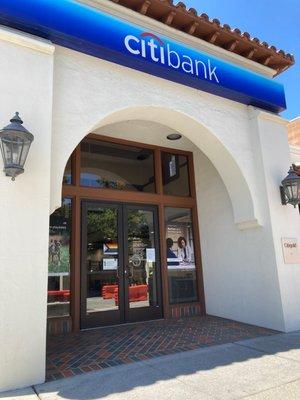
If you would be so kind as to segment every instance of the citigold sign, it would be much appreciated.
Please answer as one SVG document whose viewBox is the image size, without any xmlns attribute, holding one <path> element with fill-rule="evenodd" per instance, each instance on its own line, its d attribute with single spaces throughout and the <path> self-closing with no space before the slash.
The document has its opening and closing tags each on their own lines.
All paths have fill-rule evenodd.
<svg viewBox="0 0 300 400">
<path fill-rule="evenodd" d="M 300 253 L 299 249 L 298 240 L 295 238 L 282 238 L 282 243 L 284 260 L 285 264 L 300 264 Z"/>
</svg>

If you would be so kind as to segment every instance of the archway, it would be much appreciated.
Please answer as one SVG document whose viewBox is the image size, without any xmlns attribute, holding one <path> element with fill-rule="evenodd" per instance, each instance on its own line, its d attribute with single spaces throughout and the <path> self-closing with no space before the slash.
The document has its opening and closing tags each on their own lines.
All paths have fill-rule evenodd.
<svg viewBox="0 0 300 400">
<path fill-rule="evenodd" d="M 241 229 L 245 229 L 259 226 L 259 220 L 251 191 L 243 172 L 231 153 L 212 131 L 206 128 L 202 122 L 182 112 L 170 108 L 150 106 L 132 107 L 119 110 L 97 119 L 101 121 L 89 127 L 83 132 L 79 128 L 72 131 L 72 137 L 68 137 L 68 142 L 64 143 L 67 138 L 55 137 L 55 143 L 53 148 L 60 148 L 60 151 L 53 152 L 52 160 L 51 211 L 60 206 L 61 194 L 61 183 L 65 165 L 67 160 L 74 149 L 87 133 L 94 132 L 100 128 L 117 122 L 126 121 L 142 120 L 155 122 L 166 126 L 180 133 L 196 145 L 210 160 L 215 167 L 224 182 L 230 198 L 233 210 L 234 220 L 237 226 Z"/>
</svg>

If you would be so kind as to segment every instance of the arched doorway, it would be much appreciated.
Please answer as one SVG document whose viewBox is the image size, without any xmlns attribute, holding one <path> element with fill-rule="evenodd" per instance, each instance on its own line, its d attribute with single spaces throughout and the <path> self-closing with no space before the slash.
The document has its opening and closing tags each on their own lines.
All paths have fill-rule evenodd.
<svg viewBox="0 0 300 400">
<path fill-rule="evenodd" d="M 90 139 L 96 140 L 103 136 L 107 137 L 105 142 L 121 142 L 125 138 L 130 141 L 122 144 L 134 147 L 143 148 L 150 148 L 155 152 L 154 160 L 162 164 L 161 157 L 154 150 L 158 148 L 161 153 L 166 149 L 166 153 L 186 153 L 196 154 L 197 172 L 199 167 L 198 160 L 204 156 L 221 179 L 218 185 L 223 185 L 225 192 L 223 196 L 226 201 L 227 214 L 231 225 L 235 225 L 234 229 L 245 229 L 259 226 L 255 203 L 251 194 L 251 190 L 238 163 L 217 136 L 195 119 L 181 112 L 160 107 L 137 107 L 119 110 L 103 117 L 102 122 L 87 130 L 93 133 Z M 52 209 L 58 206 L 62 188 L 57 185 L 59 175 L 62 179 L 66 159 L 70 154 L 69 147 L 78 149 L 82 140 L 82 129 L 75 125 L 71 137 L 67 140 L 65 136 L 68 132 L 62 128 L 60 137 L 54 136 L 53 147 L 56 148 L 59 143 L 67 142 L 67 145 L 62 147 L 60 153 L 53 153 L 53 168 L 52 179 L 56 181 L 52 186 Z M 162 313 L 164 317 L 171 316 L 188 315 L 194 313 L 202 313 L 204 309 L 204 299 L 202 279 L 202 270 L 198 271 L 197 286 L 197 302 L 185 304 L 179 306 L 170 304 L 168 272 L 167 264 L 164 264 L 167 272 L 161 276 L 162 294 Z M 68 186 L 68 192 L 63 189 L 63 196 L 73 197 L 72 203 L 73 231 L 81 232 L 81 201 L 74 191 L 74 186 L 80 188 L 83 197 L 88 199 L 87 190 L 80 182 L 80 151 L 76 150 L 69 160 L 66 170 L 70 170 L 72 164 L 76 183 Z M 88 193 L 97 195 L 95 200 L 107 200 L 111 202 L 128 202 L 128 193 L 133 191 L 118 190 L 110 188 L 88 187 Z M 79 278 L 80 274 L 82 251 L 81 242 L 74 243 L 74 234 L 72 238 L 73 248 L 73 277 L 71 281 L 71 293 L 81 293 L 82 282 Z M 80 317 L 80 296 L 77 295 L 70 303 L 69 316 L 65 316 L 66 330 L 79 330 L 81 326 Z M 192 185 L 190 195 L 184 201 L 192 201 L 194 205 L 188 204 L 185 208 L 196 210 L 192 212 L 194 234 L 198 236 L 195 252 L 199 252 L 198 260 L 201 260 L 197 213 L 197 202 L 199 207 L 199 197 Z M 162 188 L 160 193 L 145 193 L 138 191 L 139 204 L 157 205 L 156 200 L 163 197 L 171 202 L 169 206 L 174 206 L 173 199 L 181 196 L 164 196 Z M 182 133 L 182 139 L 177 142 L 170 142 L 167 138 L 167 134 L 175 131 Z M 160 240 L 161 265 L 166 253 L 165 230 L 163 236 L 164 240 Z M 158 208 L 159 226 L 163 226 L 164 216 Z M 215 287 L 214 282 L 220 282 L 206 273 L 209 277 L 209 287 Z M 56 323 L 54 318 L 51 324 L 56 329 L 60 330 L 61 322 Z M 210 303 L 218 305 L 218 301 L 211 300 L 213 296 L 210 289 Z M 94 170 L 91 166 L 89 179 L 93 180 Z M 113 195 L 98 197 L 100 192 Z M 121 174 L 117 171 L 114 171 L 114 178 Z M 211 269 L 211 260 L 205 265 Z M 194 172 L 188 178 L 194 180 Z M 184 208 L 187 203 L 183 203 L 179 206 Z M 64 179 L 70 179 L 66 174 Z M 137 205 L 137 199 L 132 202 Z M 196 180 L 198 188 L 200 182 Z M 131 195 L 129 203 L 133 200 Z"/>
<path fill-rule="evenodd" d="M 83 138 L 86 132 L 97 132 L 102 131 L 107 132 L 107 127 L 126 121 L 134 123 L 138 120 L 163 126 L 171 131 L 178 131 L 204 153 L 212 163 L 221 177 L 226 187 L 232 206 L 235 222 L 239 229 L 246 229 L 260 226 L 260 217 L 251 185 L 251 181 L 246 179 L 248 171 L 244 170 L 238 161 L 237 154 L 233 154 L 232 149 L 225 145 L 222 136 L 222 125 L 220 133 L 220 126 L 212 120 L 210 128 L 206 127 L 202 120 L 203 116 L 201 110 L 197 110 L 197 116 L 188 114 L 177 107 L 176 109 L 159 106 L 135 106 L 117 109 L 101 113 L 98 119 L 101 122 L 95 123 L 94 114 L 91 109 L 86 117 L 89 122 L 85 120 L 76 120 L 72 123 L 65 126 L 60 124 L 54 129 L 53 142 L 52 166 L 51 209 L 53 211 L 60 206 L 61 194 L 61 186 L 65 165 L 70 155 Z M 139 132 L 135 132 L 134 136 L 130 137 L 139 142 L 151 144 L 153 135 L 143 135 Z M 169 147 L 164 135 L 161 139 L 164 146 Z M 122 132 L 117 137 L 122 137 Z M 117 135 L 113 132 L 112 136 Z"/>
<path fill-rule="evenodd" d="M 157 141 L 162 134 L 166 138 L 173 130 L 162 125 L 145 121 L 124 122 L 111 124 L 84 138 L 72 154 L 65 169 L 63 181 L 63 205 L 52 216 L 49 257 L 52 250 L 53 256 L 50 264 L 56 259 L 60 264 L 60 257 L 55 255 L 55 243 L 61 242 L 60 253 L 66 253 L 65 245 L 70 253 L 69 265 L 70 281 L 65 279 L 66 285 L 60 283 L 48 290 L 48 313 L 51 317 L 49 331 L 59 330 L 59 322 L 69 323 L 69 328 L 75 330 L 122 323 L 201 314 L 205 312 L 195 183 L 194 178 L 193 153 L 189 148 L 186 137 L 176 144 L 166 139 L 170 147 L 158 146 Z M 152 132 L 152 144 L 119 138 L 122 133 L 129 139 L 132 133 Z M 69 239 L 59 236 L 59 230 L 63 224 L 69 227 Z M 50 273 L 58 281 L 59 265 L 55 275 Z M 54 222 L 62 218 L 57 230 Z M 59 319 L 57 313 L 60 306 L 63 311 Z M 69 221 L 65 220 L 68 209 Z"/>
</svg>

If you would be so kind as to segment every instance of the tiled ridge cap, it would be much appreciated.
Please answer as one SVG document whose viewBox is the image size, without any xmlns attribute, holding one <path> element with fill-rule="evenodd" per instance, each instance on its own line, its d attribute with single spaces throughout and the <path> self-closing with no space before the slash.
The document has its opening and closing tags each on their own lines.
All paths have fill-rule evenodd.
<svg viewBox="0 0 300 400">
<path fill-rule="evenodd" d="M 175 5 L 173 0 L 109 0 L 125 7 L 156 20 L 176 29 L 184 32 L 192 36 L 197 37 L 209 43 L 234 53 L 277 71 L 277 76 L 295 63 L 294 56 L 267 43 L 255 37 L 253 39 L 248 32 L 242 32 L 237 28 L 232 28 L 226 23 L 222 25 L 218 19 L 210 19 L 208 15 L 203 12 L 200 16 L 194 8 L 187 9 L 186 5 L 180 1 Z"/>
</svg>

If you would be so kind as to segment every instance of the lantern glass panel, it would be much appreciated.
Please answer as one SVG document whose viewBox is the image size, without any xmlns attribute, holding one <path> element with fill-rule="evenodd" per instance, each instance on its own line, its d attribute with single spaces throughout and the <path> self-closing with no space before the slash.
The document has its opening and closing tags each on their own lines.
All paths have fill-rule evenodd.
<svg viewBox="0 0 300 400">
<path fill-rule="evenodd" d="M 21 149 L 20 158 L 20 165 L 23 169 L 28 153 L 29 153 L 29 149 L 31 145 L 31 142 L 29 141 L 24 141 Z"/>
<path fill-rule="evenodd" d="M 23 168 L 28 154 L 31 142 L 18 137 L 11 138 L 5 137 L 2 139 L 3 153 L 6 165 L 17 165 Z"/>
<path fill-rule="evenodd" d="M 12 139 L 5 137 L 2 139 L 3 147 L 3 151 L 6 165 L 19 164 L 20 156 L 22 148 L 22 141 L 18 138 L 14 138 Z"/>
<path fill-rule="evenodd" d="M 290 182 L 288 188 L 289 186 L 290 198 L 292 200 L 293 200 L 297 198 L 297 182 Z"/>
<path fill-rule="evenodd" d="M 295 199 L 297 196 L 297 182 L 292 182 L 291 186 L 293 195 L 293 199 Z"/>
<path fill-rule="evenodd" d="M 290 201 L 293 197 L 293 192 L 292 185 L 289 183 L 288 183 L 285 188 L 285 191 L 288 198 Z"/>
<path fill-rule="evenodd" d="M 2 139 L 3 151 L 5 165 L 9 165 L 13 163 L 13 159 L 12 144 L 10 140 L 7 139 L 9 138 L 4 138 Z"/>
<path fill-rule="evenodd" d="M 18 165 L 20 165 L 20 159 L 21 153 L 23 146 L 23 141 L 18 138 L 14 138 L 12 141 L 11 148 L 12 146 L 12 163 Z"/>
</svg>

